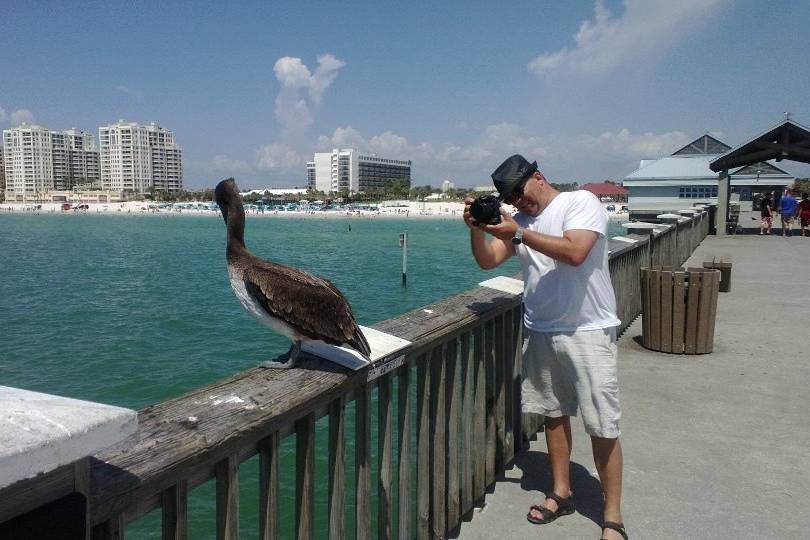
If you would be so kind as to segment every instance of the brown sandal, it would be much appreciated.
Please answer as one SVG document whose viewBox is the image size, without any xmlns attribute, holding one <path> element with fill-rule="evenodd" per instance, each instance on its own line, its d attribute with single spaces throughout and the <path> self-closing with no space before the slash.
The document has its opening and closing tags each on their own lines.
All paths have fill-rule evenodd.
<svg viewBox="0 0 810 540">
<path fill-rule="evenodd" d="M 557 510 L 553 511 L 541 505 L 532 505 L 526 519 L 532 523 L 538 525 L 547 524 L 552 522 L 558 518 L 573 513 L 575 510 L 571 497 L 564 498 L 552 492 L 545 497 L 554 500 L 558 506 Z M 541 513 L 542 520 L 532 516 L 532 509 Z"/>
<path fill-rule="evenodd" d="M 602 528 L 605 529 L 610 529 L 620 533 L 624 540 L 628 540 L 628 536 L 623 523 L 619 523 L 610 521 L 604 521 Z M 602 538 L 601 540 L 607 540 Z"/>
</svg>

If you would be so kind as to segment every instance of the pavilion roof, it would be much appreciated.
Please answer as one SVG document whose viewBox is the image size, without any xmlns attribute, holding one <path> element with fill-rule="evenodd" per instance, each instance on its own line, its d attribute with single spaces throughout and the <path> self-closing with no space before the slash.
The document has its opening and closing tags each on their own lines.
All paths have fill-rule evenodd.
<svg viewBox="0 0 810 540">
<path fill-rule="evenodd" d="M 739 146 L 724 153 L 712 161 L 709 166 L 712 171 L 717 172 L 773 159 L 778 162 L 783 159 L 787 159 L 806 163 L 810 163 L 810 130 L 788 118 L 778 124 Z"/>
</svg>

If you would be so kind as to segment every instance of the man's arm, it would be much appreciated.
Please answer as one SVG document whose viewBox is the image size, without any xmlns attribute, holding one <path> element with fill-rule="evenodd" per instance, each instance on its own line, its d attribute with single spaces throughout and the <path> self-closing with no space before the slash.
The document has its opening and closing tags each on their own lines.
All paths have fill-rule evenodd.
<svg viewBox="0 0 810 540">
<path fill-rule="evenodd" d="M 471 249 L 474 257 L 478 265 L 482 268 L 487 270 L 497 267 L 510 257 L 515 254 L 514 247 L 509 239 L 506 241 L 496 237 L 488 241 L 481 225 L 477 224 L 472 217 L 469 209 L 473 199 L 465 199 L 464 220 L 471 232 Z"/>
<path fill-rule="evenodd" d="M 573 229 L 565 231 L 562 237 L 547 235 L 524 229 L 523 244 L 529 248 L 544 254 L 556 260 L 572 266 L 579 266 L 585 261 L 599 237 L 597 232 L 584 229 Z M 502 223 L 495 225 L 487 225 L 480 227 L 485 231 L 493 235 L 505 245 L 514 253 L 514 248 L 511 244 L 511 239 L 514 235 L 518 227 L 517 223 L 504 210 Z"/>
</svg>

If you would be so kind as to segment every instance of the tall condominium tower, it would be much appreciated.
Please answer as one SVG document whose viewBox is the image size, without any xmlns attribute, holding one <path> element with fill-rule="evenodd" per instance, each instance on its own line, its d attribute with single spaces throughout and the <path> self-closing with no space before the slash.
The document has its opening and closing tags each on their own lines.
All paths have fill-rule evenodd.
<svg viewBox="0 0 810 540">
<path fill-rule="evenodd" d="M 326 192 L 357 192 L 384 186 L 386 182 L 393 180 L 405 180 L 410 186 L 411 178 L 411 161 L 382 158 L 375 155 L 364 155 L 353 149 L 334 149 L 330 153 L 314 153 L 313 161 L 307 162 L 307 175 L 308 185 L 310 189 Z"/>
<path fill-rule="evenodd" d="M 97 183 L 99 179 L 99 158 L 92 135 L 74 128 L 60 132 L 52 131 L 40 126 L 23 124 L 21 126 L 3 131 L 3 149 L 6 173 L 6 191 L 18 193 L 32 193 L 72 189 L 75 185 Z"/>
<path fill-rule="evenodd" d="M 22 124 L 21 126 L 3 131 L 3 140 L 6 175 L 6 190 L 19 193 L 28 192 L 32 193 L 49 191 L 53 189 L 53 170 L 51 136 L 51 132 L 41 126 Z"/>
<path fill-rule="evenodd" d="M 145 125 L 120 120 L 118 123 L 100 127 L 99 132 L 101 152 L 101 180 L 103 188 L 118 191 L 126 190 L 141 194 L 154 190 L 171 191 L 181 191 L 183 186 L 181 149 L 176 146 L 173 133 L 153 123 Z"/>
<path fill-rule="evenodd" d="M 78 186 L 91 186 L 100 187 L 98 183 L 100 179 L 99 154 L 96 148 L 93 134 L 72 128 L 63 132 L 51 132 L 54 185 L 54 190 L 66 190 Z"/>
<path fill-rule="evenodd" d="M 0 192 L 5 192 L 5 169 L 3 156 L 4 156 L 3 146 L 0 144 Z"/>
</svg>

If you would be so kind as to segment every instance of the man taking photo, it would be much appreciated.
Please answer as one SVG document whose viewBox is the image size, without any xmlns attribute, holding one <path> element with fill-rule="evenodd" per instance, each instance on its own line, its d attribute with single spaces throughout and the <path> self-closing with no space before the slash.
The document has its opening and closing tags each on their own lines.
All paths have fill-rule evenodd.
<svg viewBox="0 0 810 540">
<path fill-rule="evenodd" d="M 544 415 L 546 438 L 554 486 L 542 505 L 531 506 L 527 519 L 534 524 L 546 524 L 575 511 L 570 478 L 570 459 L 572 444 L 570 417 L 581 414 L 586 431 L 591 437 L 593 455 L 605 498 L 602 539 L 628 539 L 622 520 L 621 501 L 623 460 L 619 436 L 620 407 L 617 374 L 616 328 L 620 323 L 616 315 L 616 303 L 608 269 L 607 216 L 597 198 L 588 191 L 560 192 L 549 183 L 534 163 L 529 163 L 522 155 L 512 155 L 491 174 L 502 201 L 515 207 L 519 212 L 513 217 L 501 208 L 502 221 L 497 224 L 478 223 L 470 212 L 472 198 L 465 201 L 464 219 L 471 231 L 471 251 L 479 266 L 485 269 L 495 268 L 515 254 L 521 259 L 524 283 L 524 328 L 522 402 L 523 411 Z"/>
</svg>

